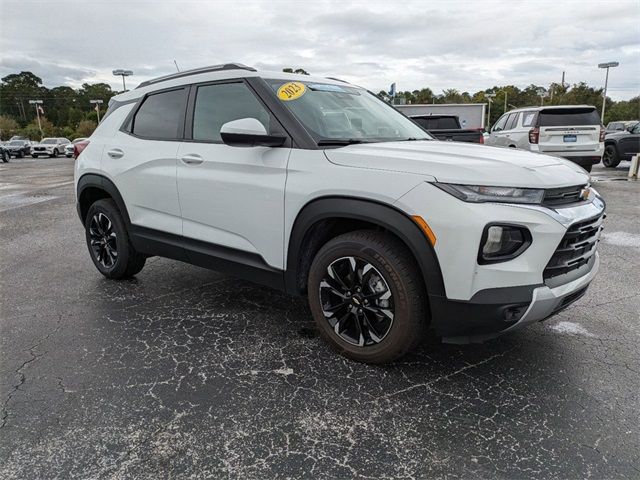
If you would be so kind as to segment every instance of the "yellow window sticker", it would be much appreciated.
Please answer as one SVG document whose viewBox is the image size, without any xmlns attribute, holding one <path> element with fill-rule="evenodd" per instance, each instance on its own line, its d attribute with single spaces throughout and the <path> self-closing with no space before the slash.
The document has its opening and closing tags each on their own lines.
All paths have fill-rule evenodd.
<svg viewBox="0 0 640 480">
<path fill-rule="evenodd" d="M 306 93 L 306 88 L 304 84 L 299 82 L 289 82 L 279 87 L 277 93 L 278 99 L 285 101 L 289 101 L 297 99 Z"/>
</svg>

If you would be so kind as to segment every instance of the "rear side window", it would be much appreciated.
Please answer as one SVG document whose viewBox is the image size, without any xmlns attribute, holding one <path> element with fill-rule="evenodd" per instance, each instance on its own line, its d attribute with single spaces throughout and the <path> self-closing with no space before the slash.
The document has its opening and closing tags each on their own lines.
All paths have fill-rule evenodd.
<svg viewBox="0 0 640 480">
<path fill-rule="evenodd" d="M 568 108 L 564 109 L 554 109 L 544 110 L 539 113 L 538 126 L 572 126 L 595 125 L 600 125 L 600 119 L 595 109 L 575 108 Z"/>
<path fill-rule="evenodd" d="M 244 83 L 231 83 L 227 84 L 217 84 L 198 87 L 195 103 L 193 122 L 193 139 L 214 142 L 221 142 L 220 129 L 227 122 L 244 118 L 255 118 L 263 124 L 267 132 L 270 132 L 270 115 L 254 95 Z"/>
<path fill-rule="evenodd" d="M 506 123 L 505 130 L 510 130 L 514 128 L 516 126 L 519 114 L 520 113 L 511 113 Z"/>
<path fill-rule="evenodd" d="M 523 119 L 522 126 L 525 127 L 529 127 L 533 125 L 536 117 L 536 112 L 523 112 Z"/>
<path fill-rule="evenodd" d="M 138 136 L 147 138 L 173 140 L 181 138 L 186 104 L 186 89 L 178 89 L 150 95 L 145 99 L 135 115 L 132 127 L 132 133 Z"/>
</svg>

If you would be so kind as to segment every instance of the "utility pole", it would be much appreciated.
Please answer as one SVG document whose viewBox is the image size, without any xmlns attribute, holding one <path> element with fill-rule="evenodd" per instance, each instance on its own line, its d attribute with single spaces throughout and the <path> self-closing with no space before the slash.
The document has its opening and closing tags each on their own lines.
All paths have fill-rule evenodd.
<svg viewBox="0 0 640 480">
<path fill-rule="evenodd" d="M 619 66 L 619 62 L 608 62 L 604 63 L 598 64 L 598 68 L 602 68 L 606 69 L 605 84 L 603 94 L 603 101 L 601 115 L 601 123 L 604 123 L 604 118 L 606 102 L 606 95 L 608 82 L 609 68 L 615 67 Z"/>
<path fill-rule="evenodd" d="M 485 96 L 488 100 L 488 107 L 487 124 L 487 128 L 491 128 L 491 109 L 492 99 L 497 95 L 494 93 L 486 93 Z"/>
<path fill-rule="evenodd" d="M 41 106 L 40 105 L 44 104 L 42 100 L 29 100 L 29 104 L 31 104 L 35 105 L 37 117 L 38 124 L 41 135 L 41 140 L 44 136 L 43 131 L 41 126 L 40 113 Z"/>
<path fill-rule="evenodd" d="M 100 105 L 103 104 L 103 100 L 97 99 L 93 100 L 90 100 L 90 104 L 95 104 L 94 110 L 95 108 L 97 115 L 97 122 L 99 125 L 100 121 Z"/>
</svg>

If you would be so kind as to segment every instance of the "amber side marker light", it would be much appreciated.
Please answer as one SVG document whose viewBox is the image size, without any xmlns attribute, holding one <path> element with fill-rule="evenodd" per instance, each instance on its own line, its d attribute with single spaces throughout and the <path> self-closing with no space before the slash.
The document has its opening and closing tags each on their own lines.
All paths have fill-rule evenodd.
<svg viewBox="0 0 640 480">
<path fill-rule="evenodd" d="M 423 232 L 428 239 L 431 245 L 435 247 L 436 241 L 436 237 L 435 235 L 425 220 L 421 216 L 415 215 L 410 218 L 419 226 L 419 227 Z"/>
</svg>

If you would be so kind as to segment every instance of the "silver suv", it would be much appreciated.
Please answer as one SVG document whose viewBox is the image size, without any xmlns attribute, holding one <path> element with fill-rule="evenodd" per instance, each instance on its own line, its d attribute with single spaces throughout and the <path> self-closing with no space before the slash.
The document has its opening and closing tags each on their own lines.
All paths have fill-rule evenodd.
<svg viewBox="0 0 640 480">
<path fill-rule="evenodd" d="M 513 110 L 504 114 L 493 126 L 489 135 L 485 140 L 485 144 L 489 145 L 516 148 L 562 157 L 574 162 L 590 172 L 593 164 L 600 163 L 604 150 L 604 139 L 605 131 L 601 123 L 595 107 L 584 105 L 577 106 L 557 106 L 531 107 Z"/>
</svg>

